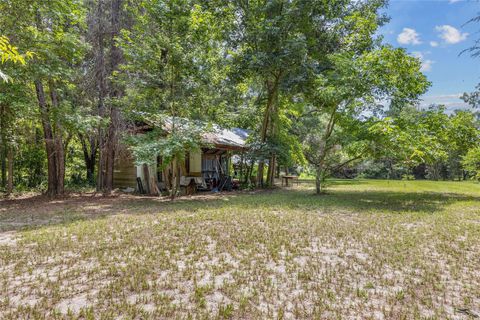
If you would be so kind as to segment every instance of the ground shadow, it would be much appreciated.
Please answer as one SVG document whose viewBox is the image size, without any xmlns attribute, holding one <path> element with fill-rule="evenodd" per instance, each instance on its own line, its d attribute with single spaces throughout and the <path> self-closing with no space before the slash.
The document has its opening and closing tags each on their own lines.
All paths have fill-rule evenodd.
<svg viewBox="0 0 480 320">
<path fill-rule="evenodd" d="M 358 179 L 329 179 L 326 181 L 326 185 L 328 186 L 347 185 L 361 185 L 368 184 L 367 181 Z M 311 182 L 313 184 L 316 182 L 313 180 Z"/>
<path fill-rule="evenodd" d="M 183 211 L 187 212 L 206 211 L 210 208 L 215 209 L 227 210 L 232 209 L 232 214 L 259 209 L 269 209 L 277 211 L 284 209 L 300 209 L 305 212 L 340 213 L 357 213 L 378 212 L 395 213 L 418 212 L 433 214 L 443 211 L 447 206 L 460 201 L 471 201 L 480 202 L 480 197 L 454 193 L 373 191 L 343 190 L 333 190 L 326 194 L 318 196 L 313 194 L 312 190 L 295 188 L 250 192 L 234 192 L 218 194 L 205 193 L 194 196 L 180 198 L 172 202 L 166 198 L 121 195 L 116 197 L 103 197 L 88 195 L 78 195 L 60 199 L 52 200 L 42 197 L 38 197 L 0 202 L 0 232 L 37 228 L 47 225 L 66 224 L 87 219 L 99 219 L 118 214 L 140 214 Z"/>
<path fill-rule="evenodd" d="M 480 197 L 451 193 L 419 192 L 364 191 L 366 192 L 337 190 L 317 196 L 308 190 L 291 189 L 278 191 L 271 194 L 265 193 L 250 195 L 244 195 L 230 199 L 228 202 L 211 200 L 191 203 L 183 203 L 180 201 L 171 205 L 170 209 L 182 208 L 186 205 L 192 208 L 199 207 L 210 207 L 215 208 L 233 206 L 246 209 L 252 209 L 265 207 L 277 209 L 286 208 L 299 208 L 309 210 L 321 210 L 326 212 L 345 211 L 350 211 L 359 213 L 366 212 L 392 212 L 396 213 L 407 212 L 423 212 L 433 214 L 444 210 L 447 206 L 460 201 L 480 201 Z"/>
</svg>

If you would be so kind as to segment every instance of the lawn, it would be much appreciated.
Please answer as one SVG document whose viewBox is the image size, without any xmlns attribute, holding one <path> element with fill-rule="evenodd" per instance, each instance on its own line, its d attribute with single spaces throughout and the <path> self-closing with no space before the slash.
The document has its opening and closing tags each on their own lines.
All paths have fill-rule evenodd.
<svg viewBox="0 0 480 320">
<path fill-rule="evenodd" d="M 217 195 L 204 194 L 171 202 L 164 199 L 129 196 L 102 198 L 90 195 L 75 195 L 63 200 L 49 201 L 36 197 L 0 202 L 0 318 L 117 319 L 225 318 L 244 319 L 422 319 L 467 319 L 480 316 L 480 185 L 466 182 L 394 181 L 332 181 L 327 195 L 313 196 L 313 184 L 271 191 L 230 193 Z"/>
</svg>

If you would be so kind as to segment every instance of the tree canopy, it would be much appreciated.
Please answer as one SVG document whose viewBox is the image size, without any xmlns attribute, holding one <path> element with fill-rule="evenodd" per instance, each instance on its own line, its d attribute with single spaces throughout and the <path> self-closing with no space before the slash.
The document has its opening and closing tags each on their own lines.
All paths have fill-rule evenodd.
<svg viewBox="0 0 480 320">
<path fill-rule="evenodd" d="M 225 128 L 240 127 L 249 131 L 248 145 L 241 155 L 241 182 L 246 187 L 271 187 L 280 171 L 313 172 L 316 177 L 318 194 L 323 191 L 323 182 L 327 176 L 370 162 L 401 166 L 410 172 L 422 165 L 428 167 L 428 178 L 476 176 L 478 171 L 474 160 L 478 143 L 478 121 L 473 113 L 465 111 L 448 114 L 441 106 L 422 111 L 418 106 L 419 98 L 431 85 L 421 70 L 421 62 L 402 49 L 385 44 L 377 30 L 390 20 L 382 12 L 387 3 L 383 0 L 210 1 L 198 0 L 62 0 L 40 1 L 8 0 L 0 3 L 0 78 L 0 123 L 1 185 L 7 189 L 38 188 L 52 196 L 62 195 L 67 187 L 90 186 L 107 195 L 114 189 L 113 178 L 118 157 L 126 150 L 138 164 L 148 164 L 162 157 L 162 166 L 170 169 L 177 184 L 169 194 L 177 195 L 181 167 L 190 152 L 198 151 L 204 146 L 201 137 L 217 124 Z M 463 96 L 474 108 L 478 105 L 478 93 Z"/>
</svg>

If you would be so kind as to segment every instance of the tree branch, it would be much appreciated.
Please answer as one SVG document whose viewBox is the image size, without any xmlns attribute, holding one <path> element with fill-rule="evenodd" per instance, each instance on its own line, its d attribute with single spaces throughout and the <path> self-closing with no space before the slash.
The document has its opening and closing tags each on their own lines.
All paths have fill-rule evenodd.
<svg viewBox="0 0 480 320">
<path fill-rule="evenodd" d="M 354 161 L 362 158 L 364 156 L 361 154 L 344 162 L 332 168 L 329 168 L 330 171 L 334 171 L 339 169 L 350 163 Z"/>
</svg>

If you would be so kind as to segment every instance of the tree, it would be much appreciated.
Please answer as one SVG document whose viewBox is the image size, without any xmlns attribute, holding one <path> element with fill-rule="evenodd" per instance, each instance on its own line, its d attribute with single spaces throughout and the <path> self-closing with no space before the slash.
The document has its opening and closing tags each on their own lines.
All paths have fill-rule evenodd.
<svg viewBox="0 0 480 320">
<path fill-rule="evenodd" d="M 428 173 L 426 177 L 435 180 L 452 178 L 464 179 L 462 160 L 469 149 L 478 144 L 479 132 L 474 114 L 468 111 L 457 111 L 449 116 L 445 111 L 445 106 L 432 106 L 425 111 L 410 107 L 404 109 L 393 118 L 388 117 L 376 123 L 372 128 L 379 137 L 383 136 L 379 143 L 382 147 L 380 155 L 386 155 L 395 161 L 404 163 L 410 167 L 422 164 L 426 166 Z"/>
<path fill-rule="evenodd" d="M 457 110 L 454 114 L 449 116 L 450 129 L 447 133 L 447 138 L 449 143 L 448 156 L 448 166 L 451 179 L 457 178 L 461 180 L 466 178 L 466 173 L 463 161 L 469 150 L 478 145 L 480 141 L 480 133 L 478 127 L 478 120 L 473 112 L 464 110 Z"/>
<path fill-rule="evenodd" d="M 22 100 L 17 98 L 22 92 L 23 87 L 16 84 L 8 83 L 8 88 L 4 88 L 6 84 L 4 82 L 2 92 L 0 95 L 0 147 L 2 159 L 1 166 L 1 183 L 2 187 L 6 186 L 7 194 L 10 194 L 13 190 L 13 164 L 14 160 L 13 143 L 13 124 L 14 120 L 12 104 Z M 17 47 L 11 45 L 8 38 L 4 36 L 0 36 L 0 60 L 2 64 L 10 62 L 17 64 L 26 65 L 26 60 L 32 58 L 33 53 L 28 51 L 24 54 L 20 54 Z M 0 78 L 5 82 L 11 82 L 11 77 L 6 74 L 0 69 Z M 17 94 L 11 95 L 12 91 Z M 7 170 L 8 172 L 8 181 L 7 178 Z M 8 163 L 8 169 L 6 168 Z"/>
<path fill-rule="evenodd" d="M 419 72 L 420 64 L 418 60 L 409 56 L 401 49 L 394 49 L 388 46 L 382 47 L 366 51 L 359 55 L 353 52 L 348 52 L 330 55 L 331 66 L 329 70 L 318 75 L 310 92 L 305 97 L 306 107 L 302 117 L 304 149 L 306 158 L 316 169 L 316 188 L 317 194 L 322 193 L 322 183 L 327 173 L 339 168 L 374 151 L 371 143 L 374 139 L 368 130 L 374 116 L 379 107 L 377 101 L 388 99 L 412 103 L 425 91 L 429 84 L 425 77 Z"/>
<path fill-rule="evenodd" d="M 462 160 L 462 164 L 464 167 L 475 179 L 480 181 L 480 146 L 476 146 L 470 149 L 469 149 L 465 156 L 464 156 Z"/>
<path fill-rule="evenodd" d="M 220 91 L 216 89 L 221 81 L 219 74 L 222 70 L 220 64 L 222 51 L 220 34 L 221 21 L 214 22 L 214 17 L 208 9 L 196 1 L 184 0 L 163 1 L 140 1 L 130 8 L 131 14 L 137 17 L 136 21 L 131 30 L 124 30 L 122 34 L 121 47 L 124 52 L 126 63 L 122 69 L 121 77 L 126 89 L 123 111 L 133 127 L 137 124 L 152 124 L 156 129 L 142 138 L 131 140 L 132 149 L 138 161 L 150 162 L 162 154 L 162 166 L 170 168 L 173 184 L 171 192 L 172 197 L 177 195 L 180 164 L 186 153 L 199 147 L 200 141 L 196 127 L 184 123 L 186 119 L 198 119 L 209 120 L 212 109 L 216 108 L 216 112 L 221 113 L 222 103 L 215 104 L 211 102 L 219 97 Z"/>
<path fill-rule="evenodd" d="M 230 42 L 232 53 L 232 72 L 239 81 L 243 81 L 252 86 L 248 89 L 255 93 L 258 123 L 256 130 L 258 134 L 257 138 L 260 149 L 257 179 L 257 185 L 264 186 L 264 164 L 268 158 L 269 168 L 267 175 L 267 186 L 273 183 L 273 174 L 277 156 L 273 146 L 279 134 L 281 114 L 285 113 L 281 108 L 288 108 L 290 104 L 282 104 L 291 95 L 302 90 L 302 84 L 308 79 L 309 70 L 323 67 L 318 62 L 321 57 L 336 50 L 338 43 L 336 28 L 338 21 L 347 16 L 353 6 L 349 1 L 289 1 L 274 0 L 270 1 L 236 1 L 232 3 L 237 22 L 230 35 Z M 263 149 L 271 150 L 265 153 Z M 316 61 L 311 57 L 317 57 Z"/>
<path fill-rule="evenodd" d="M 6 188 L 7 194 L 12 193 L 14 184 L 14 159 L 16 151 L 21 148 L 20 144 L 27 129 L 27 125 L 31 125 L 29 120 L 34 116 L 29 108 L 30 96 L 28 90 L 25 90 L 26 83 L 21 80 L 21 75 L 13 70 L 9 70 L 9 74 L 16 80 L 0 83 L 0 144 L 1 166 L 1 186 Z M 32 140 L 31 145 L 35 144 Z"/>
<path fill-rule="evenodd" d="M 84 35 L 90 47 L 83 66 L 85 72 L 79 84 L 91 94 L 82 97 L 82 101 L 89 107 L 83 109 L 85 119 L 89 119 L 85 125 L 80 128 L 77 135 L 81 144 L 87 175 L 87 180 L 91 181 L 95 180 L 95 168 L 98 158 L 98 170 L 96 174 L 96 189 L 106 195 L 110 194 L 113 188 L 113 179 L 114 165 L 120 130 L 122 126 L 122 116 L 119 107 L 119 102 L 125 93 L 116 76 L 124 62 L 122 50 L 118 43 L 123 29 L 128 30 L 132 22 L 132 18 L 128 13 L 126 9 L 130 1 L 118 0 L 89 0 L 85 3 L 88 10 L 86 17 L 87 28 Z M 97 126 L 96 133 L 92 130 L 95 118 Z"/>
<path fill-rule="evenodd" d="M 65 117 L 69 113 L 64 111 L 69 105 L 68 97 L 69 85 L 76 66 L 83 56 L 83 46 L 80 36 L 80 32 L 84 18 L 83 1 L 77 0 L 55 1 L 30 3 L 23 1 L 12 1 L 0 4 L 0 9 L 5 18 L 2 22 L 4 33 L 15 35 L 15 41 L 21 46 L 29 46 L 35 54 L 33 63 L 28 64 L 25 71 L 35 89 L 40 120 L 42 124 L 48 163 L 48 186 L 47 195 L 52 196 L 62 195 L 64 191 L 65 157 L 65 147 L 69 140 L 69 133 L 64 131 Z"/>
</svg>

